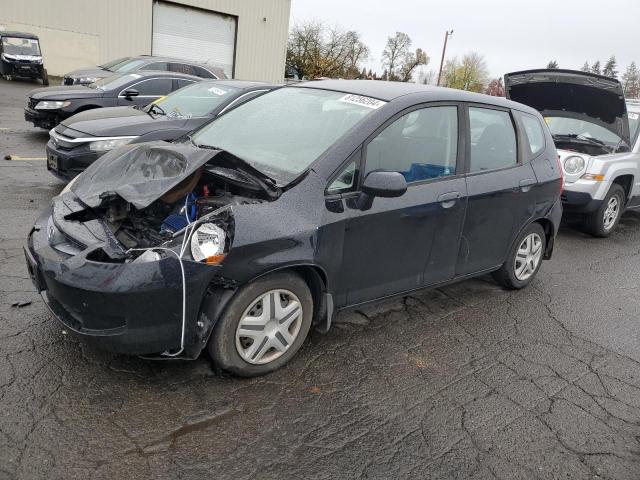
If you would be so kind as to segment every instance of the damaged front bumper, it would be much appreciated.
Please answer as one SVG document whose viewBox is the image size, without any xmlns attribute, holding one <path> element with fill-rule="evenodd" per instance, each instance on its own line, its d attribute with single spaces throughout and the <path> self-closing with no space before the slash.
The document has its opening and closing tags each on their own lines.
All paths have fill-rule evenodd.
<svg viewBox="0 0 640 480">
<path fill-rule="evenodd" d="M 69 254 L 51 245 L 50 238 L 57 233 L 52 232 L 50 220 L 52 213 L 50 208 L 37 220 L 28 237 L 25 254 L 30 275 L 45 303 L 65 329 L 106 350 L 126 354 L 163 357 L 181 350 L 183 285 L 180 264 L 176 257 L 169 254 L 147 261 L 139 259 L 134 261 L 92 260 L 103 244 L 99 242 L 74 254 Z M 215 320 L 200 315 L 201 303 L 219 272 L 219 266 L 184 260 L 186 291 L 186 308 L 184 340 L 184 349 L 178 358 L 196 358 L 205 345 Z M 86 227 L 69 222 L 65 229 Z M 99 238 L 98 228 L 90 232 Z"/>
</svg>

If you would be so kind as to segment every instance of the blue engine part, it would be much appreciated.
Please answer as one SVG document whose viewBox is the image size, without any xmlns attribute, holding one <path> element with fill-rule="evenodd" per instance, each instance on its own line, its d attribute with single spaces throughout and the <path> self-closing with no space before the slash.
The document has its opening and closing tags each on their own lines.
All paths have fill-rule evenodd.
<svg viewBox="0 0 640 480">
<path fill-rule="evenodd" d="M 160 230 L 160 233 L 173 233 L 186 227 L 190 223 L 196 220 L 197 214 L 196 195 L 192 192 L 185 197 L 184 206 L 180 208 L 178 213 L 173 213 L 164 219 L 163 223 Z"/>
</svg>

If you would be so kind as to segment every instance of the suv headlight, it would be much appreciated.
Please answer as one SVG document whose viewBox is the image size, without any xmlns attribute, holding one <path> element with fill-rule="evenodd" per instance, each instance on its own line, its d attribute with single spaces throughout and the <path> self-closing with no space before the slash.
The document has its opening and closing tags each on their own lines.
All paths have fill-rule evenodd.
<svg viewBox="0 0 640 480">
<path fill-rule="evenodd" d="M 584 158 L 580 156 L 574 156 L 576 155 L 567 157 L 564 161 L 564 169 L 566 173 L 570 175 L 574 175 L 579 173 L 583 171 L 586 167 L 586 163 Z"/>
<path fill-rule="evenodd" d="M 40 101 L 36 104 L 35 109 L 38 110 L 50 110 L 63 108 L 68 106 L 72 103 L 69 101 L 49 101 L 43 100 L 45 101 Z"/>
<path fill-rule="evenodd" d="M 223 253 L 226 239 L 226 235 L 223 229 L 212 223 L 205 223 L 195 229 L 191 237 L 190 245 L 192 257 L 197 261 L 201 261 L 205 260 L 209 263 L 219 263 L 224 257 Z"/>
<path fill-rule="evenodd" d="M 127 144 L 132 140 L 138 137 L 134 136 L 128 136 L 126 137 L 115 138 L 93 141 L 89 145 L 90 150 L 96 152 L 101 152 L 108 151 L 121 146 Z"/>
</svg>

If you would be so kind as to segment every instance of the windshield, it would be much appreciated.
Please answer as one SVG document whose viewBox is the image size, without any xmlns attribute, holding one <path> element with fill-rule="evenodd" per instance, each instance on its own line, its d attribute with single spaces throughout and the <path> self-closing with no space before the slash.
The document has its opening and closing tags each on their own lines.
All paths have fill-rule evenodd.
<svg viewBox="0 0 640 480">
<path fill-rule="evenodd" d="M 104 91 L 109 90 L 113 90 L 124 86 L 133 80 L 139 78 L 143 76 L 135 74 L 121 75 L 116 74 L 96 81 L 87 87 L 97 89 Z"/>
<path fill-rule="evenodd" d="M 116 66 L 129 60 L 130 60 L 131 57 L 124 57 L 114 60 L 110 61 L 98 66 L 100 68 L 106 70 L 111 70 Z"/>
<path fill-rule="evenodd" d="M 182 88 L 160 100 L 155 102 L 168 116 L 189 118 L 205 116 L 223 102 L 230 98 L 235 96 L 240 90 L 237 88 L 224 85 L 220 85 L 208 83 L 195 83 L 195 84 Z"/>
<path fill-rule="evenodd" d="M 587 121 L 563 117 L 556 117 L 548 116 L 545 120 L 553 136 L 561 135 L 576 136 L 582 138 L 588 138 L 600 141 L 609 146 L 615 146 L 619 144 L 621 140 L 618 136 L 603 127 Z"/>
<path fill-rule="evenodd" d="M 118 64 L 114 65 L 111 69 L 112 71 L 120 73 L 125 73 L 133 70 L 145 63 L 146 61 L 145 59 L 141 59 L 129 58 Z"/>
<path fill-rule="evenodd" d="M 289 87 L 267 93 L 232 110 L 201 129 L 193 137 L 194 143 L 223 149 L 247 162 L 258 170 L 277 180 L 279 184 L 285 184 L 294 179 L 337 140 L 376 108 L 382 106 L 384 102 L 367 97 L 317 89 Z"/>
<path fill-rule="evenodd" d="M 25 38 L 7 37 L 2 37 L 3 51 L 4 53 L 10 55 L 17 55 L 40 56 L 41 54 L 38 40 Z"/>
</svg>

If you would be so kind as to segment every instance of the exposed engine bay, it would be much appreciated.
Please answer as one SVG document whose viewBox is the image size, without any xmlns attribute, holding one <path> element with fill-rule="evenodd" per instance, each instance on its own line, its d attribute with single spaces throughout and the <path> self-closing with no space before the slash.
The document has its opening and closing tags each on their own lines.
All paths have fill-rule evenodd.
<svg viewBox="0 0 640 480">
<path fill-rule="evenodd" d="M 99 260 L 106 261 L 120 259 L 129 251 L 137 257 L 141 251 L 168 245 L 181 234 L 199 241 L 199 245 L 191 244 L 191 252 L 200 252 L 193 257 L 198 261 L 220 252 L 227 251 L 233 238 L 234 222 L 231 206 L 238 205 L 256 204 L 278 198 L 281 192 L 273 180 L 227 152 L 215 149 L 210 151 L 181 144 L 153 143 L 133 146 L 113 158 L 102 158 L 83 173 L 76 184 L 68 188 L 76 195 L 67 199 L 66 213 L 60 215 L 66 224 L 78 222 L 89 229 L 98 224 L 114 248 L 103 249 Z"/>
</svg>

